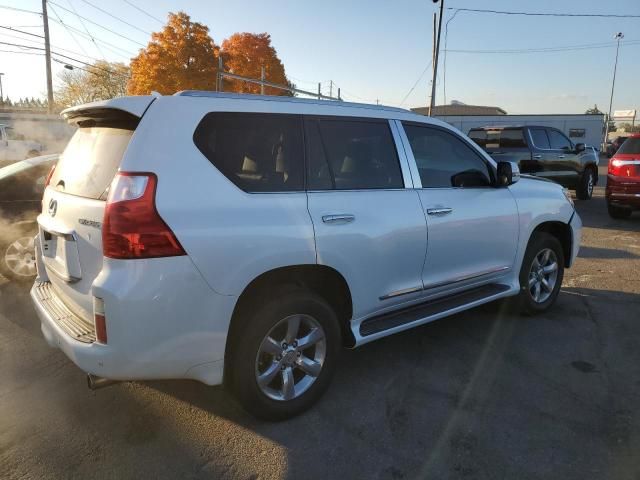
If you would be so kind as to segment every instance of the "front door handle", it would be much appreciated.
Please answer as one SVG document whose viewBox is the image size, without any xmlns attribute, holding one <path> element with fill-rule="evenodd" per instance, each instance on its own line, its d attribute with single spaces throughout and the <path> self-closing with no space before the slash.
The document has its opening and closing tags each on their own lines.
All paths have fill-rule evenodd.
<svg viewBox="0 0 640 480">
<path fill-rule="evenodd" d="M 353 222 L 355 220 L 355 216 L 351 214 L 335 214 L 331 215 L 326 215 L 322 216 L 322 222 L 329 224 L 344 224 Z"/>
<path fill-rule="evenodd" d="M 435 208 L 431 208 L 427 209 L 427 214 L 432 215 L 445 215 L 450 214 L 453 210 L 452 208 L 448 207 L 439 207 Z"/>
<path fill-rule="evenodd" d="M 538 154 L 534 155 L 531 157 L 536 160 L 538 160 L 542 159 L 542 155 Z"/>
<path fill-rule="evenodd" d="M 565 155 L 558 155 L 557 158 L 561 159 L 565 158 Z"/>
</svg>

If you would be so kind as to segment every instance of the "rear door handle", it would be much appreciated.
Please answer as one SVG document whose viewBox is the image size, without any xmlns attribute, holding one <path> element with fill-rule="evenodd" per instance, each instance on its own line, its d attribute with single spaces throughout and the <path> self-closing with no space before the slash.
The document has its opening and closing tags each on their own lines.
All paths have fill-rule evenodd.
<svg viewBox="0 0 640 480">
<path fill-rule="evenodd" d="M 533 154 L 532 158 L 538 160 L 542 159 L 542 155 L 538 154 L 534 155 Z"/>
<path fill-rule="evenodd" d="M 558 155 L 557 158 L 561 159 L 565 158 L 565 155 Z"/>
<path fill-rule="evenodd" d="M 427 209 L 427 214 L 432 215 L 445 215 L 450 214 L 453 210 L 452 208 L 448 207 L 440 207 L 436 208 L 431 208 Z"/>
<path fill-rule="evenodd" d="M 355 216 L 351 214 L 335 214 L 331 215 L 326 215 L 322 216 L 322 222 L 329 224 L 344 224 L 353 222 L 355 220 Z"/>
</svg>

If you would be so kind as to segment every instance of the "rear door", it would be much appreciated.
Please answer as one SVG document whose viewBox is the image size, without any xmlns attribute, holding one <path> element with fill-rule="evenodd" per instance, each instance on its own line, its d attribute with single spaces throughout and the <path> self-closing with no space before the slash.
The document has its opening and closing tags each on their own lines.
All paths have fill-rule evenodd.
<svg viewBox="0 0 640 480">
<path fill-rule="evenodd" d="M 91 288 L 93 281 L 101 270 L 103 261 L 101 229 L 108 189 L 116 173 L 139 120 L 135 115 L 119 110 L 103 109 L 83 112 L 77 117 L 79 127 L 62 154 L 43 196 L 43 210 L 38 217 L 40 249 L 47 276 L 61 299 L 73 310 L 88 321 L 92 319 L 92 301 Z"/>
<path fill-rule="evenodd" d="M 351 289 L 355 318 L 360 317 L 420 297 L 422 288 L 421 273 L 425 257 L 427 236 L 425 219 L 417 193 L 413 190 L 404 152 L 397 149 L 394 141 L 392 127 L 388 120 L 339 117 L 309 117 L 305 118 L 308 172 L 307 176 L 308 206 L 315 232 L 317 262 L 335 268 L 345 277 Z"/>
</svg>

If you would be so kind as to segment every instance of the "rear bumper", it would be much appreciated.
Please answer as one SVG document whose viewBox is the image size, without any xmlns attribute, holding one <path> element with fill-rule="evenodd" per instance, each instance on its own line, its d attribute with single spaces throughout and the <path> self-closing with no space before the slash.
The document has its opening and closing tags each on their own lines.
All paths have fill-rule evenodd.
<svg viewBox="0 0 640 480">
<path fill-rule="evenodd" d="M 102 377 L 117 380 L 132 380 L 190 378 L 212 385 L 222 383 L 223 362 L 228 328 L 237 297 L 219 295 L 211 290 L 187 256 L 146 260 L 119 260 L 105 259 L 103 269 L 92 285 L 92 295 L 104 299 L 108 344 L 75 337 L 72 329 L 60 321 L 60 310 L 51 304 L 62 301 L 55 297 L 55 289 L 51 289 L 52 298 L 44 298 L 37 282 L 30 292 L 32 297 L 44 337 L 51 346 L 59 348 L 83 371 Z"/>
<path fill-rule="evenodd" d="M 572 239 L 571 248 L 571 256 L 569 260 L 568 265 L 570 267 L 572 266 L 579 252 L 581 240 L 582 226 L 582 222 L 580 216 L 575 211 L 569 223 L 571 230 Z"/>
<path fill-rule="evenodd" d="M 640 208 L 640 181 L 631 181 L 610 175 L 607 175 L 607 185 L 605 191 L 605 195 L 608 203 L 618 206 L 623 206 L 635 208 Z"/>
</svg>

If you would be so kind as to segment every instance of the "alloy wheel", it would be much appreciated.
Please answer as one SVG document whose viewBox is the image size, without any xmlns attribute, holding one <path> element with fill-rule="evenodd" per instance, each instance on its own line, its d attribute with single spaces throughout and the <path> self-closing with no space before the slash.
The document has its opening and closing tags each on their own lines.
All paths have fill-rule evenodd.
<svg viewBox="0 0 640 480">
<path fill-rule="evenodd" d="M 556 285 L 558 274 L 558 264 L 557 257 L 554 251 L 549 248 L 545 248 L 538 253 L 534 258 L 530 268 L 528 279 L 528 286 L 529 292 L 533 300 L 537 303 L 543 303 L 549 299 Z"/>
<path fill-rule="evenodd" d="M 297 314 L 286 317 L 279 322 L 270 330 L 261 343 L 256 357 L 255 368 L 256 381 L 261 391 L 268 397 L 274 400 L 284 401 L 291 400 L 298 397 L 311 387 L 321 373 L 326 357 L 326 338 L 324 330 L 317 320 L 307 314 Z"/>
<path fill-rule="evenodd" d="M 36 268 L 34 248 L 34 241 L 33 237 L 20 237 L 10 244 L 5 251 L 4 261 L 8 269 L 14 274 L 18 276 L 28 277 L 36 275 Z"/>
</svg>

